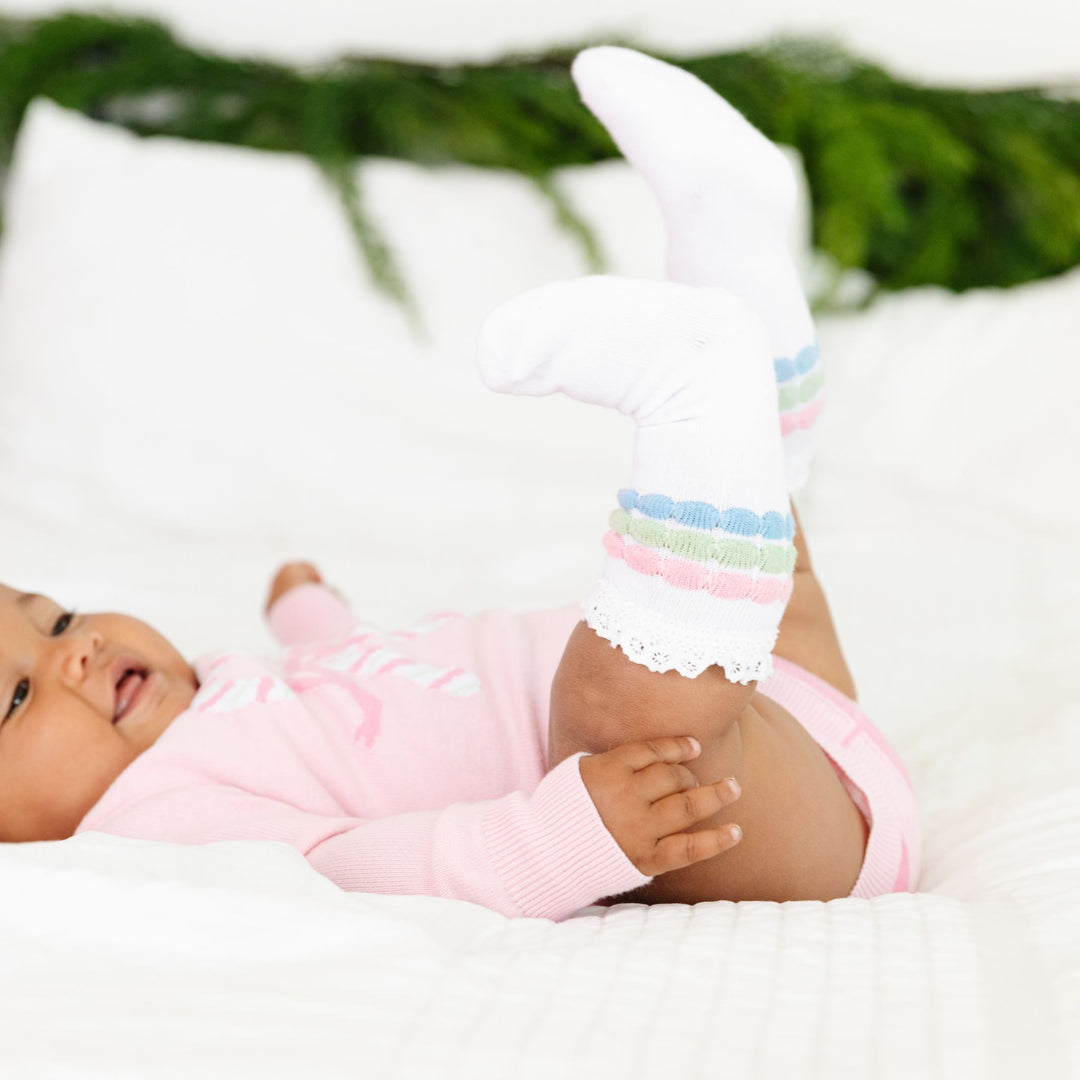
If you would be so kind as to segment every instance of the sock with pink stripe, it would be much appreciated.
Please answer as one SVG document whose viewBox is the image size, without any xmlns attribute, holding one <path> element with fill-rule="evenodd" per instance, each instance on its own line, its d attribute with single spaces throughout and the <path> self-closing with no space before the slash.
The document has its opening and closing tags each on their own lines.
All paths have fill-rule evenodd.
<svg viewBox="0 0 1080 1080">
<path fill-rule="evenodd" d="M 731 682 L 745 683 L 768 677 L 780 620 L 791 593 L 795 551 L 767 333 L 759 317 L 741 300 L 724 289 L 598 276 L 541 286 L 500 306 L 485 322 L 481 335 L 479 364 L 482 380 L 496 391 L 529 395 L 561 393 L 582 401 L 618 409 L 636 422 L 632 486 L 622 490 L 604 542 L 608 554 L 601 579 L 585 606 L 586 623 L 630 658 L 654 671 L 675 670 L 691 678 L 715 663 Z"/>
<path fill-rule="evenodd" d="M 690 73 L 630 49 L 604 46 L 584 50 L 575 60 L 571 71 L 584 102 L 604 125 L 628 161 L 642 174 L 658 198 L 668 228 L 668 277 L 685 284 L 723 286 L 747 302 L 765 321 L 770 337 L 784 444 L 788 490 L 794 491 L 807 483 L 814 444 L 814 423 L 823 403 L 823 378 L 816 332 L 785 238 L 798 196 L 794 174 L 782 152 L 723 98 Z"/>
</svg>

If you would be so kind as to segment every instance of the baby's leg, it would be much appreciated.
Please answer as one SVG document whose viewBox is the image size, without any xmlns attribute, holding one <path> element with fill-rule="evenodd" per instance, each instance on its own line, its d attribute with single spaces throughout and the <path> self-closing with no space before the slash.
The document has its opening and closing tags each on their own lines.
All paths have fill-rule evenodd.
<svg viewBox="0 0 1080 1080">
<path fill-rule="evenodd" d="M 686 299 L 637 282 L 633 303 L 579 289 L 578 304 L 524 298 L 510 319 L 504 311 L 486 331 L 486 380 L 497 389 L 536 395 L 561 390 L 582 400 L 614 406 L 638 420 L 633 489 L 620 493 L 622 508 L 613 515 L 604 576 L 568 644 L 552 686 L 550 766 L 581 748 L 591 752 L 658 734 L 694 734 L 704 749 L 691 767 L 704 783 L 726 774 L 744 778 L 744 795 L 732 813 L 755 837 L 724 857 L 658 880 L 658 900 L 829 898 L 849 891 L 862 856 L 863 824 L 820 749 L 791 717 L 765 720 L 750 705 L 757 679 L 770 673 L 762 643 L 849 693 L 850 682 L 830 620 L 803 542 L 795 563 L 794 518 L 777 492 L 773 441 L 782 432 L 781 488 L 796 488 L 807 479 L 812 421 L 821 407 L 820 374 L 808 311 L 782 240 L 783 215 L 791 210 L 790 172 L 775 148 L 707 88 L 683 73 L 625 50 L 590 50 L 574 66 L 585 99 L 657 191 L 669 223 L 672 277 L 691 284 L 727 286 L 706 291 L 724 317 L 703 323 Z M 769 339 L 763 347 L 744 331 L 747 306 L 762 319 Z M 771 409 L 766 409 L 756 373 L 769 371 Z M 817 816 L 787 798 L 794 790 Z M 684 136 L 697 125 L 698 144 Z"/>
<path fill-rule="evenodd" d="M 558 391 L 582 401 L 616 408 L 636 421 L 632 486 L 621 490 L 603 543 L 608 553 L 601 579 L 586 605 L 586 622 L 603 637 L 652 672 L 674 671 L 691 679 L 713 666 L 722 667 L 727 680 L 744 685 L 769 675 L 779 622 L 790 595 L 795 553 L 773 379 L 763 325 L 744 303 L 723 289 L 700 289 L 671 283 L 595 277 L 540 287 L 503 305 L 486 321 L 481 338 L 481 376 L 493 390 L 541 396 Z"/>
<path fill-rule="evenodd" d="M 552 687 L 550 766 L 581 748 L 594 753 L 628 741 L 665 734 L 693 734 L 702 744 L 701 766 L 720 775 L 741 775 L 741 735 L 734 722 L 744 713 L 758 679 L 768 677 L 780 620 L 790 594 L 795 552 L 772 370 L 763 325 L 748 307 L 725 290 L 610 278 L 589 278 L 537 288 L 498 309 L 483 327 L 480 374 L 492 389 L 535 396 L 560 391 L 580 400 L 617 408 L 637 421 L 632 488 L 622 490 L 604 542 L 608 553 L 601 579 L 585 607 L 585 621 L 574 630 Z"/>
<path fill-rule="evenodd" d="M 857 697 L 855 685 L 844 657 L 823 589 L 814 572 L 802 524 L 793 505 L 792 512 L 796 522 L 795 544 L 797 557 L 794 569 L 792 595 L 780 624 L 774 655 L 797 664 L 856 701 Z"/>
<path fill-rule="evenodd" d="M 801 487 L 808 478 L 818 417 L 824 401 L 823 373 L 814 325 L 786 242 L 798 195 L 793 170 L 781 151 L 715 91 L 685 71 L 630 49 L 603 46 L 584 50 L 573 63 L 573 75 L 583 100 L 655 193 L 668 229 L 668 271 L 672 280 L 699 286 L 722 286 L 745 301 L 764 321 L 771 345 L 789 491 Z M 794 537 L 798 552 L 792 597 L 784 615 L 774 653 L 799 664 L 853 698 L 854 689 L 822 590 L 814 574 L 800 524 Z"/>
<path fill-rule="evenodd" d="M 640 736 L 640 716 L 648 716 L 656 734 L 712 735 L 712 745 L 730 728 L 732 718 L 740 717 L 751 699 L 756 683 L 745 686 L 728 681 L 719 668 L 708 668 L 692 681 L 668 672 L 660 675 L 630 661 L 581 621 L 571 633 L 552 684 L 552 720 L 549 726 L 548 762 L 551 768 L 576 751 L 600 752 Z M 796 556 L 791 597 L 782 617 L 773 654 L 797 664 L 855 700 L 856 688 L 843 654 L 823 590 L 814 572 L 804 530 L 793 505 Z M 741 762 L 737 747 L 729 738 L 727 756 L 715 762 L 717 770 L 730 766 L 724 775 L 732 774 Z"/>
<path fill-rule="evenodd" d="M 571 70 L 584 102 L 598 118 L 628 160 L 652 188 L 665 219 L 668 236 L 668 272 L 671 280 L 698 286 L 721 286 L 740 298 L 760 316 L 768 332 L 784 446 L 788 489 L 793 492 L 807 483 L 818 417 L 823 405 L 823 373 L 815 328 L 786 240 L 796 208 L 797 190 L 794 173 L 783 152 L 716 92 L 686 71 L 630 49 L 603 46 L 582 51 Z"/>
<path fill-rule="evenodd" d="M 693 734 L 715 750 L 726 748 L 710 765 L 726 775 L 737 773 L 741 762 L 738 743 L 728 736 L 733 721 L 740 717 L 753 697 L 756 681 L 746 685 L 730 682 L 719 667 L 710 667 L 691 680 L 670 671 L 659 674 L 632 662 L 581 620 L 571 634 L 553 680 L 549 732 L 548 759 L 550 768 L 577 751 L 599 752 L 640 737 L 642 717 L 648 717 L 650 734 Z M 797 664 L 855 700 L 858 695 L 844 658 L 822 587 L 815 577 L 803 529 L 793 506 L 796 523 L 792 595 L 782 617 L 773 654 Z"/>
<path fill-rule="evenodd" d="M 688 902 L 722 899 L 827 899 L 848 894 L 856 881 L 866 839 L 861 818 L 827 760 L 805 729 L 767 700 L 752 704 L 756 682 L 771 675 L 771 656 L 792 584 L 794 520 L 788 509 L 775 390 L 761 321 L 742 303 L 722 289 L 699 289 L 670 283 L 591 278 L 538 288 L 504 305 L 489 318 L 482 335 L 481 375 L 492 389 L 534 395 L 554 392 L 619 409 L 636 420 L 633 487 L 619 492 L 620 508 L 612 514 L 603 574 L 568 644 L 552 685 L 549 768 L 578 750 L 593 752 L 660 735 L 694 735 L 702 744 L 702 754 L 687 765 L 703 784 L 734 775 L 743 786 L 743 798 L 706 824 L 711 828 L 734 820 L 744 828 L 744 841 L 731 852 L 658 878 L 638 900 Z"/>
</svg>

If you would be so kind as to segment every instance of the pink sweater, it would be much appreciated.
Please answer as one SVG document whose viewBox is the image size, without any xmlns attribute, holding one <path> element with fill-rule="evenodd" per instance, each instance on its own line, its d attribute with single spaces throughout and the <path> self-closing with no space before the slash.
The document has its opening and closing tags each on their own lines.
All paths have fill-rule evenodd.
<svg viewBox="0 0 1080 1080">
<path fill-rule="evenodd" d="M 229 840 L 270 840 L 292 845 L 320 872 L 344 889 L 374 893 L 430 895 L 472 901 L 506 915 L 562 919 L 601 898 L 626 892 L 652 880 L 636 869 L 604 826 L 581 779 L 578 753 L 546 772 L 549 685 L 571 630 L 580 617 L 578 606 L 531 613 L 485 612 L 473 617 L 442 613 L 403 633 L 388 633 L 360 624 L 330 589 L 309 583 L 291 590 L 270 610 L 269 625 L 286 652 L 278 659 L 239 653 L 205 654 L 193 663 L 201 685 L 190 707 L 118 777 L 75 830 L 192 844 Z"/>
</svg>

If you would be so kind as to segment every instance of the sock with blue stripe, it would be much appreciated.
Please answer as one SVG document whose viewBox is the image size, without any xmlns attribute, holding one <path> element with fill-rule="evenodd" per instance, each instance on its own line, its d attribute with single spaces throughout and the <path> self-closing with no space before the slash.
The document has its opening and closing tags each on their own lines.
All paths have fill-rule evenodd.
<svg viewBox="0 0 1080 1080">
<path fill-rule="evenodd" d="M 823 376 L 815 328 L 785 239 L 797 199 L 795 176 L 783 152 L 719 95 L 690 73 L 630 49 L 602 46 L 585 50 L 576 57 L 571 71 L 584 102 L 606 128 L 623 154 L 651 186 L 660 204 L 668 230 L 668 272 L 671 280 L 698 286 L 723 286 L 747 302 L 763 318 L 769 331 L 784 444 L 788 491 L 803 487 L 808 479 L 815 438 L 815 421 L 823 406 Z"/>
<path fill-rule="evenodd" d="M 583 608 L 586 624 L 632 659 L 654 671 L 675 670 L 691 678 L 715 663 L 730 681 L 745 684 L 771 674 L 771 654 L 792 586 L 794 525 L 785 482 L 784 458 L 766 330 L 757 314 L 725 289 L 598 276 L 539 287 L 502 305 L 487 319 L 481 333 L 479 367 L 484 384 L 500 392 L 529 395 L 564 394 L 581 401 L 618 409 L 636 423 L 632 482 L 620 494 L 604 543 L 608 554 L 600 582 Z"/>
</svg>

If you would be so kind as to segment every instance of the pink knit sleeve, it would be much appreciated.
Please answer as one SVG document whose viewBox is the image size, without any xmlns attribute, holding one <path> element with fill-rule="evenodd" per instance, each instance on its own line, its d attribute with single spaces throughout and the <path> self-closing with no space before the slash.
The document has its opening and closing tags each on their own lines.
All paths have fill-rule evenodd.
<svg viewBox="0 0 1080 1080">
<path fill-rule="evenodd" d="M 342 636 L 355 627 L 359 621 L 352 613 L 346 603 L 331 589 L 324 584 L 305 583 L 290 590 L 278 599 L 268 612 L 267 619 L 271 632 L 283 646 L 329 640 Z"/>
<path fill-rule="evenodd" d="M 629 891 L 652 880 L 638 871 L 606 829 L 581 778 L 578 754 L 559 763 L 530 794 L 519 790 L 490 801 L 454 804 L 442 810 L 406 813 L 372 820 L 312 815 L 286 803 L 224 784 L 202 781 L 161 791 L 154 785 L 113 805 L 99 804 L 80 824 L 76 832 L 95 831 L 134 838 L 192 844 L 242 840 L 282 842 L 301 852 L 313 868 L 345 890 L 385 894 L 425 895 L 470 901 L 511 917 L 561 919 L 599 899 Z"/>
<path fill-rule="evenodd" d="M 579 773 L 580 753 L 562 761 L 531 793 L 517 792 L 484 803 L 458 803 L 438 812 L 416 812 L 370 821 L 328 838 L 307 852 L 308 863 L 345 890 L 362 892 L 430 895 L 468 900 L 506 915 L 560 920 L 601 898 L 627 892 L 653 880 L 636 869 L 603 824 Z"/>
</svg>

